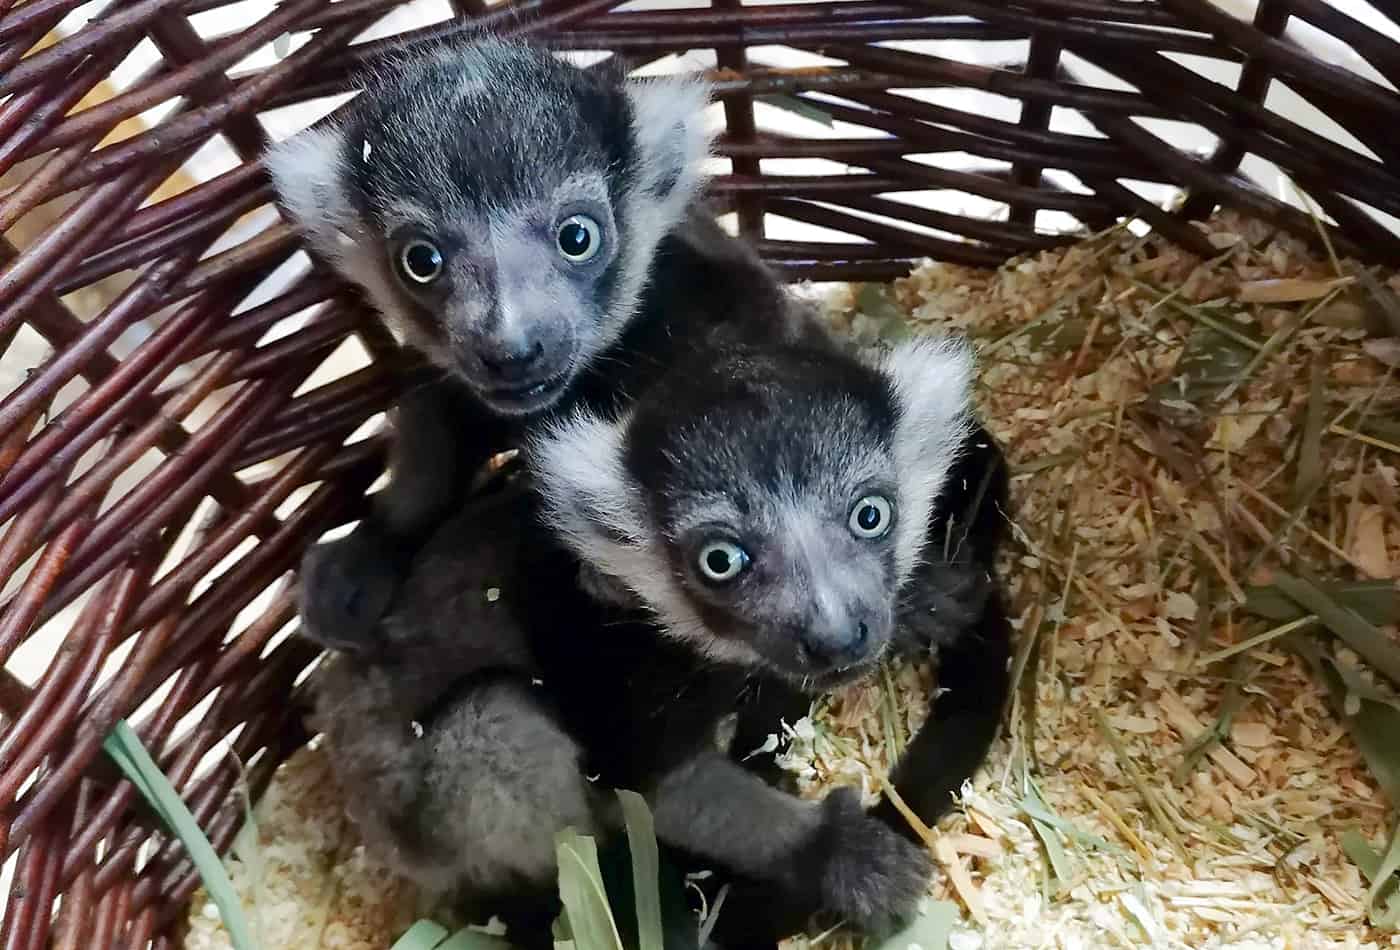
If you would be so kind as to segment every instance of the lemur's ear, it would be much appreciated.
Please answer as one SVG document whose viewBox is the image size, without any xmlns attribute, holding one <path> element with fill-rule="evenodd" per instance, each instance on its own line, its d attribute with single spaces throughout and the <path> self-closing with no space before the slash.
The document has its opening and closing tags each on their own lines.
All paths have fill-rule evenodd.
<svg viewBox="0 0 1400 950">
<path fill-rule="evenodd" d="M 646 506 L 625 468 L 623 456 L 626 420 L 607 420 L 592 413 L 580 412 L 547 426 L 531 439 L 527 457 L 540 488 L 549 525 L 581 560 L 604 573 L 628 582 L 649 567 L 638 562 L 649 554 Z"/>
<path fill-rule="evenodd" d="M 895 530 L 896 565 L 901 583 L 909 578 L 917 564 L 933 506 L 972 428 L 971 391 L 974 367 L 973 351 L 965 342 L 929 337 L 919 337 L 900 343 L 882 357 L 879 368 L 888 381 L 897 411 L 893 446 L 900 490 L 900 515 Z"/>
<path fill-rule="evenodd" d="M 328 126 L 305 130 L 271 147 L 264 157 L 264 166 L 269 174 L 280 204 L 290 217 L 291 222 L 315 250 L 329 261 L 338 263 L 344 258 L 350 245 L 348 235 L 355 226 L 357 218 L 345 192 L 347 133 L 343 128 Z"/>
<path fill-rule="evenodd" d="M 707 123 L 705 111 L 711 100 L 710 85 L 698 74 L 628 79 L 624 86 L 631 108 L 631 126 L 639 157 L 637 172 L 639 189 L 668 207 L 668 219 L 693 198 L 703 179 L 703 163 L 709 156 L 714 133 Z"/>
</svg>

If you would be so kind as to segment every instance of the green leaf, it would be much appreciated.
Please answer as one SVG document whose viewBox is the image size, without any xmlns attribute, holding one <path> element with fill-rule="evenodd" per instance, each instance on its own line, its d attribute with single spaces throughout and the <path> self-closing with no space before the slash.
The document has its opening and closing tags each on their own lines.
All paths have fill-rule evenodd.
<svg viewBox="0 0 1400 950">
<path fill-rule="evenodd" d="M 856 296 L 856 310 L 876 322 L 879 327 L 879 338 L 888 342 L 897 342 L 913 335 L 908 322 L 908 315 L 891 299 L 889 287 L 883 284 L 867 283 L 862 285 Z"/>
<path fill-rule="evenodd" d="M 1316 585 L 1329 597 L 1343 607 L 1355 612 L 1372 625 L 1386 626 L 1400 623 L 1400 591 L 1391 580 L 1350 582 L 1340 581 Z M 1247 599 L 1244 605 L 1246 611 L 1262 618 L 1284 623 L 1299 619 L 1311 613 L 1273 586 L 1246 586 Z"/>
<path fill-rule="evenodd" d="M 1184 345 L 1172 378 L 1152 387 L 1149 395 L 1160 401 L 1185 401 L 1200 406 L 1212 400 L 1239 379 L 1251 360 L 1254 350 L 1240 338 L 1223 334 L 1212 320 L 1211 325 L 1199 325 L 1193 328 Z"/>
<path fill-rule="evenodd" d="M 1400 746 L 1394 739 L 1400 735 L 1400 708 L 1358 696 L 1354 697 L 1355 715 L 1348 714 L 1348 689 L 1340 673 L 1326 661 L 1317 645 L 1300 637 L 1293 647 L 1307 660 L 1315 675 L 1326 687 L 1336 713 L 1349 729 L 1370 770 L 1394 807 L 1400 807 Z"/>
<path fill-rule="evenodd" d="M 1359 669 L 1354 666 L 1339 661 L 1335 657 L 1324 655 L 1323 659 L 1335 670 L 1343 683 L 1348 694 L 1370 701 L 1385 704 L 1400 711 L 1400 695 L 1387 691 L 1363 678 Z"/>
<path fill-rule="evenodd" d="M 1297 473 L 1292 500 L 1294 506 L 1305 503 L 1323 477 L 1323 465 L 1321 445 L 1326 423 L 1325 415 L 1324 372 L 1322 362 L 1314 359 L 1311 366 L 1310 392 L 1298 457 Z"/>
<path fill-rule="evenodd" d="M 660 878 L 659 857 L 652 815 L 643 797 L 632 791 L 617 789 L 616 793 L 622 808 L 632 865 L 632 873 L 637 915 L 639 950 L 664 950 L 664 935 L 660 898 Z"/>
<path fill-rule="evenodd" d="M 460 930 L 442 943 L 436 946 L 434 950 L 511 950 L 511 944 L 505 939 L 469 927 Z"/>
<path fill-rule="evenodd" d="M 1120 850 L 1114 844 L 1099 836 L 1082 830 L 1052 811 L 1032 783 L 1032 789 L 1019 805 L 1022 811 L 1035 821 L 1057 830 L 1078 845 L 1095 850 L 1112 852 Z"/>
<path fill-rule="evenodd" d="M 418 920 L 392 945 L 391 950 L 436 950 L 442 942 L 448 935 L 448 931 L 440 925 L 432 921 L 426 920 Z"/>
<path fill-rule="evenodd" d="M 103 748 L 127 778 L 148 802 L 168 828 L 185 846 L 206 890 L 218 909 L 234 950 L 257 950 L 238 896 L 216 851 L 179 795 L 126 721 L 118 720 L 109 736 L 104 740 Z"/>
<path fill-rule="evenodd" d="M 828 128 L 834 127 L 834 121 L 830 113 L 820 107 L 818 103 L 789 94 L 776 93 L 755 96 L 754 100 L 820 124 Z"/>
<path fill-rule="evenodd" d="M 578 950 L 622 950 L 622 944 L 603 883 L 595 840 L 568 828 L 556 835 L 556 849 L 559 868 L 559 888 L 569 929 Z"/>
<path fill-rule="evenodd" d="M 1382 911 L 1380 905 L 1383 896 L 1393 897 L 1396 885 L 1395 875 L 1400 869 L 1400 825 L 1397 825 L 1392 831 L 1386 852 L 1373 879 L 1367 896 L 1368 910 L 1374 923 L 1378 926 L 1394 927 L 1400 923 L 1400 915 L 1393 906 Z"/>
<path fill-rule="evenodd" d="M 878 946 L 877 950 L 912 950 L 917 947 L 923 950 L 947 950 L 952 929 L 959 917 L 959 911 L 956 904 L 946 901 L 936 901 L 929 904 L 913 922 Z"/>
<path fill-rule="evenodd" d="M 1069 317 L 1056 323 L 1046 324 L 1028 330 L 1024 335 L 1034 349 L 1054 352 L 1068 352 L 1078 350 L 1088 338 L 1088 332 L 1091 322 L 1087 318 Z"/>
<path fill-rule="evenodd" d="M 1380 903 L 1374 896 L 1371 900 L 1368 915 L 1375 926 L 1393 929 L 1400 928 L 1400 878 L 1384 874 L 1384 862 L 1380 853 L 1373 849 L 1361 834 L 1354 829 L 1343 833 L 1340 839 L 1342 849 L 1360 870 L 1370 884 L 1372 893 L 1384 899 L 1384 910 L 1380 909 Z M 1395 849 L 1396 834 L 1392 834 L 1391 852 Z"/>
<path fill-rule="evenodd" d="M 1355 612 L 1343 607 L 1310 581 L 1280 572 L 1274 576 L 1274 585 L 1286 596 L 1316 616 L 1333 633 L 1340 638 L 1378 671 L 1400 686 L 1400 649 L 1386 635 Z"/>
</svg>

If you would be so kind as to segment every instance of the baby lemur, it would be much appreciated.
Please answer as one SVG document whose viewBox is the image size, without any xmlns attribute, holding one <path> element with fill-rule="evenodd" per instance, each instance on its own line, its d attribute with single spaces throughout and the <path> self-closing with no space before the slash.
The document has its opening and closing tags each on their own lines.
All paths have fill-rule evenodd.
<svg viewBox="0 0 1400 950">
<path fill-rule="evenodd" d="M 814 911 L 830 911 L 867 930 L 886 931 L 912 911 L 931 870 L 902 817 L 866 814 L 848 790 L 811 804 L 773 787 L 739 762 L 804 694 L 863 675 L 891 650 L 939 646 L 943 696 L 895 772 L 901 795 L 931 821 L 986 754 L 1004 697 L 1009 632 L 990 573 L 1005 477 L 997 449 L 968 416 L 969 356 L 963 348 L 925 340 L 899 346 L 873 367 L 827 342 L 754 343 L 720 330 L 616 419 L 582 411 L 539 431 L 528 456 L 536 484 L 467 506 L 424 548 L 378 632 L 384 650 L 373 663 L 342 656 L 324 674 L 317 711 L 359 823 L 373 843 L 420 879 L 487 897 L 548 891 L 554 874 L 553 834 L 565 824 L 602 834 L 613 824 L 597 787 L 629 787 L 647 795 L 664 845 L 736 876 L 715 933 L 721 943 L 746 945 L 794 933 Z M 580 560 L 596 572 L 591 595 L 574 582 Z M 737 737 L 722 729 L 738 713 Z"/>
<path fill-rule="evenodd" d="M 367 78 L 366 88 L 337 116 L 272 148 L 265 160 L 281 205 L 313 251 L 363 292 L 396 336 L 443 371 L 441 381 L 407 394 L 396 406 L 388 488 L 374 495 L 372 511 L 349 536 L 309 549 L 302 566 L 302 619 L 309 635 L 325 645 L 360 654 L 374 651 L 374 627 L 415 551 L 461 503 L 471 476 L 488 457 L 519 445 L 540 420 L 573 406 L 606 407 L 641 390 L 691 348 L 693 339 L 717 324 L 734 322 L 761 339 L 788 334 L 790 301 L 773 275 L 746 244 L 728 236 L 696 202 L 711 138 L 703 119 L 709 89 L 698 77 L 629 79 L 608 63 L 585 71 L 528 44 L 481 38 L 447 40 L 426 52 L 402 55 Z"/>
</svg>

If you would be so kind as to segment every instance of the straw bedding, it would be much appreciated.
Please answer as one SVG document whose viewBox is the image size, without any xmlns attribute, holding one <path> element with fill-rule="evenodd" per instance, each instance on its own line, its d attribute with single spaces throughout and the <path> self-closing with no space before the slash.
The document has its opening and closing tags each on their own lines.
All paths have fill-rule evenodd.
<svg viewBox="0 0 1400 950">
<path fill-rule="evenodd" d="M 1208 262 L 1122 228 L 988 272 L 930 263 L 890 288 L 849 286 L 824 296 L 827 315 L 858 338 L 946 329 L 971 335 L 982 353 L 979 404 L 1013 463 L 1013 534 L 1003 566 L 1022 648 L 1014 671 L 1018 696 L 991 759 L 929 841 L 943 869 L 930 896 L 957 901 L 963 915 L 949 942 L 955 950 L 1012 947 L 1400 947 L 1400 936 L 1368 923 L 1365 879 L 1343 846 L 1361 840 L 1383 850 L 1393 817 L 1398 736 L 1357 746 L 1397 708 L 1383 680 L 1282 594 L 1285 582 L 1331 591 L 1331 578 L 1376 582 L 1350 588 L 1375 602 L 1384 650 L 1400 651 L 1393 608 L 1400 557 L 1399 490 L 1400 278 L 1358 267 L 1227 211 L 1203 226 L 1220 255 Z M 340 812 L 321 752 L 312 746 L 288 762 L 259 808 L 259 844 L 228 860 L 268 945 L 385 948 L 418 910 L 414 895 L 364 856 Z M 873 798 L 888 764 L 925 709 L 933 671 L 908 665 L 828 698 L 800 723 L 775 725 L 773 746 L 811 796 L 835 784 L 858 784 Z M 202 893 L 192 903 L 189 948 L 227 946 Z M 838 932 L 811 940 L 829 946 L 848 941 Z M 1212 728 L 1223 741 L 1198 742 Z"/>
</svg>

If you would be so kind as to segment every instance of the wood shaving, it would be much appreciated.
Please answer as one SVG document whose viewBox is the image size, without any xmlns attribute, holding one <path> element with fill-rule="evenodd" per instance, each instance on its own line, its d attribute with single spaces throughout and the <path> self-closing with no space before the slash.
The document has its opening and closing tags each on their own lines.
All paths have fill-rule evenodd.
<svg viewBox="0 0 1400 950">
<path fill-rule="evenodd" d="M 928 262 L 890 293 L 917 331 L 968 334 L 981 349 L 980 409 L 1013 464 L 1013 539 L 1003 563 L 1019 636 L 1040 635 L 1035 734 L 1028 737 L 1018 703 L 988 763 L 964 789 L 962 807 L 933 831 L 953 849 L 971 833 L 995 840 L 1002 851 L 966 853 L 989 925 L 964 920 L 959 936 L 985 948 L 1374 948 L 1400 946 L 1400 936 L 1367 925 L 1364 882 L 1337 842 L 1347 828 L 1383 842 L 1394 813 L 1323 693 L 1294 654 L 1267 637 L 1235 654 L 1256 665 L 1231 728 L 1179 781 L 1176 773 L 1190 744 L 1215 723 L 1232 674 L 1230 662 L 1200 661 L 1282 625 L 1253 618 L 1239 608 L 1247 585 L 1267 580 L 1270 566 L 1303 566 L 1316 575 L 1394 577 L 1400 538 L 1394 491 L 1400 390 L 1391 384 L 1393 338 L 1367 339 L 1367 316 L 1374 308 L 1349 261 L 1339 276 L 1330 259 L 1264 224 L 1226 211 L 1201 226 L 1223 255 L 1207 263 L 1158 239 L 1116 230 L 1064 249 L 1012 261 L 994 272 Z M 819 707 L 814 721 L 833 735 L 827 748 L 795 762 L 811 796 L 868 773 L 877 787 L 886 761 L 876 701 L 855 694 Z M 1027 745 L 1034 748 L 1038 789 L 1051 810 L 1078 833 L 1106 839 L 1112 850 L 1095 850 L 1061 837 L 1075 877 L 1047 890 L 1048 858 L 1020 802 Z M 1319 489 L 1296 516 L 1298 454 L 1310 397 L 1309 367 L 1323 366 L 1326 398 Z M 825 315 L 856 338 L 875 343 L 884 325 L 858 312 L 859 288 L 831 294 Z M 898 673 L 900 714 L 913 721 L 929 700 L 913 680 Z M 948 875 L 934 885 L 933 896 L 955 900 L 963 888 Z M 1190 360 L 1200 341 L 1218 364 L 1197 372 Z M 1095 723 L 1099 713 L 1129 758 L 1121 761 Z M 1359 406 L 1371 421 L 1392 420 L 1386 429 L 1357 423 Z M 1400 289 L 1400 278 L 1386 273 L 1380 283 Z"/>
</svg>

